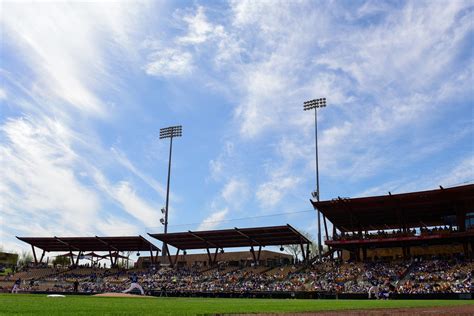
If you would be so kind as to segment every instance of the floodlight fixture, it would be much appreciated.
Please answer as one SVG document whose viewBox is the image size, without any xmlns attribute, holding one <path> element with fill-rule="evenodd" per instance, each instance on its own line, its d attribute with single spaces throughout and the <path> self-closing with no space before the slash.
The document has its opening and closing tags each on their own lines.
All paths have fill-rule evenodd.
<svg viewBox="0 0 474 316">
<path fill-rule="evenodd" d="M 314 99 L 309 101 L 305 101 L 304 104 L 304 111 L 305 111 L 317 108 L 321 108 L 326 107 L 326 98 L 320 98 L 318 99 Z"/>
<path fill-rule="evenodd" d="M 182 135 L 182 126 L 180 125 L 176 126 L 173 126 L 160 129 L 160 134 L 159 138 L 162 139 L 166 138 L 181 137 Z"/>
</svg>

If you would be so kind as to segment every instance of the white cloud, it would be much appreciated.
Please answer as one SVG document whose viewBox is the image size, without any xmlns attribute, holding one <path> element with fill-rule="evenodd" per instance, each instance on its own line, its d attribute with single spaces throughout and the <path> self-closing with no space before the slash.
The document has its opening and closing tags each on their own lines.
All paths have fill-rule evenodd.
<svg viewBox="0 0 474 316">
<path fill-rule="evenodd" d="M 171 48 L 162 48 L 164 49 L 159 49 L 150 54 L 148 57 L 149 62 L 144 68 L 146 73 L 149 75 L 161 77 L 176 76 L 180 76 L 187 75 L 191 73 L 193 69 L 193 64 L 192 55 L 188 52 L 177 49 Z"/>
<path fill-rule="evenodd" d="M 218 159 L 213 159 L 209 161 L 210 176 L 215 180 L 219 178 L 222 173 L 224 169 L 224 164 L 222 160 L 223 159 L 216 158 Z"/>
<path fill-rule="evenodd" d="M 0 128 L 0 224 L 3 231 L 8 231 L 8 237 L 2 243 L 18 244 L 11 235 L 16 234 L 47 236 L 56 235 L 84 235 L 100 233 L 109 235 L 119 231 L 136 232 L 138 226 L 134 220 L 128 222 L 120 217 L 121 208 L 147 225 L 156 218 L 154 209 L 136 193 L 130 182 L 117 180 L 112 186 L 101 168 L 109 170 L 122 166 L 163 195 L 162 186 L 141 172 L 117 149 L 115 157 L 109 158 L 110 151 L 102 148 L 101 140 L 94 127 L 95 119 L 107 119 L 109 115 L 121 111 L 108 111 L 117 97 L 123 95 L 121 73 L 129 68 L 139 68 L 137 48 L 142 41 L 144 20 L 143 9 L 158 8 L 155 4 L 151 6 L 143 2 L 129 3 L 108 2 L 100 3 L 43 3 L 9 2 L 2 4 L 2 14 L 0 20 L 5 48 L 2 52 L 11 62 L 5 63 L 0 71 L 4 81 L 8 86 L 8 100 L 12 110 L 12 117 L 3 117 Z M 102 203 L 103 197 L 111 196 L 119 207 L 105 210 Z M 107 187 L 106 195 L 94 185 L 94 178 L 88 175 L 100 174 L 102 183 Z M 6 88 L 1 87 L 0 99 L 7 97 Z"/>
<path fill-rule="evenodd" d="M 53 110 L 57 113 L 64 113 L 68 106 L 79 111 L 83 114 L 105 116 L 107 105 L 97 94 L 99 90 L 113 87 L 115 81 L 109 73 L 108 60 L 105 55 L 106 49 L 113 49 L 117 55 L 121 51 L 131 52 L 127 45 L 134 46 L 129 42 L 130 34 L 137 28 L 131 17 L 136 7 L 117 3 L 99 4 L 57 3 L 53 4 L 17 2 L 8 2 L 2 4 L 3 12 L 1 21 L 5 38 L 16 46 L 20 52 L 19 56 L 28 63 L 32 71 L 30 84 L 36 92 L 51 101 L 40 104 L 45 108 Z"/>
<path fill-rule="evenodd" d="M 361 192 L 355 194 L 355 196 L 362 196 L 383 195 L 388 194 L 388 190 L 392 193 L 403 193 L 417 191 L 437 189 L 440 185 L 446 188 L 454 186 L 465 185 L 465 184 L 474 182 L 474 159 L 471 155 L 467 157 L 460 158 L 456 161 L 447 164 L 438 168 L 434 171 L 425 172 L 421 171 L 412 178 L 400 178 L 368 188 Z"/>
<path fill-rule="evenodd" d="M 248 185 L 245 181 L 238 179 L 231 179 L 224 187 L 222 191 L 221 195 L 224 201 L 229 205 L 233 206 L 233 208 L 237 208 L 243 204 L 247 199 L 249 194 L 249 190 Z"/>
<path fill-rule="evenodd" d="M 260 185 L 259 186 L 257 191 L 256 196 L 261 206 L 262 207 L 267 209 L 275 206 L 290 192 L 300 183 L 302 179 L 294 176 L 289 176 L 285 177 L 276 177 Z"/>
<path fill-rule="evenodd" d="M 225 220 L 226 217 L 228 213 L 228 209 L 226 207 L 225 209 L 212 213 L 209 217 L 202 221 L 202 222 L 197 229 L 198 230 L 211 230 L 215 228 L 219 225 L 221 221 Z"/>
<path fill-rule="evenodd" d="M 7 94 L 5 90 L 6 89 L 0 88 L 0 100 L 6 100 L 7 98 Z"/>
<path fill-rule="evenodd" d="M 474 182 L 474 157 L 470 156 L 462 160 L 451 169 L 448 173 L 439 175 L 434 181 L 436 185 L 437 184 L 442 185 L 447 187 L 450 186 L 460 185 L 469 182 L 471 183 Z"/>
<path fill-rule="evenodd" d="M 249 138 L 265 137 L 269 131 L 275 132 L 302 131 L 291 136 L 295 141 L 312 142 L 313 124 L 308 113 L 303 114 L 298 105 L 308 98 L 323 96 L 328 98 L 328 108 L 320 111 L 321 165 L 335 177 L 366 177 L 377 173 L 391 163 L 390 155 L 383 155 L 384 145 L 388 137 L 394 140 L 408 131 L 407 126 L 429 122 L 436 114 L 431 109 L 436 104 L 442 104 L 469 90 L 467 76 L 459 76 L 459 68 L 452 63 L 457 57 L 456 51 L 465 42 L 471 26 L 468 21 L 472 14 L 464 11 L 469 5 L 465 2 L 452 3 L 446 8 L 440 3 L 407 4 L 397 9 L 366 3 L 357 10 L 359 17 L 353 16 L 352 21 L 363 15 L 382 14 L 381 18 L 369 27 L 363 24 L 346 23 L 347 14 L 353 11 L 333 3 L 330 8 L 324 6 L 305 10 L 306 4 L 293 5 L 289 2 L 278 5 L 267 2 L 231 1 L 232 12 L 232 26 L 226 26 L 226 33 L 241 39 L 242 49 L 249 57 L 245 63 L 235 59 L 236 68 L 230 68 L 233 74 L 230 78 L 240 92 L 235 113 L 242 137 Z M 324 14 L 329 8 L 338 14 Z M 372 149 L 361 153 L 363 147 Z M 450 87 L 463 86 L 457 90 Z"/>
<path fill-rule="evenodd" d="M 225 217 L 231 210 L 233 214 L 241 214 L 245 213 L 242 208 L 248 201 L 250 194 L 249 186 L 246 180 L 242 178 L 235 178 L 235 177 L 228 180 L 224 185 L 220 193 L 214 197 L 210 204 L 211 211 L 207 218 L 200 223 L 199 229 L 210 229 L 219 226 L 221 220 L 225 219 Z M 232 146 L 226 145 L 227 151 L 233 151 Z"/>
<path fill-rule="evenodd" d="M 159 183 L 157 181 L 140 170 L 126 157 L 124 153 L 119 150 L 115 148 L 110 149 L 114 154 L 118 162 L 142 180 L 151 187 L 158 193 L 159 193 L 161 197 L 165 197 L 166 192 L 162 185 Z"/>
<path fill-rule="evenodd" d="M 159 208 L 151 205 L 142 198 L 137 195 L 136 191 L 128 181 L 121 181 L 114 185 L 109 183 L 107 179 L 97 170 L 94 175 L 94 178 L 99 188 L 120 205 L 122 209 L 142 223 L 145 226 L 152 226 L 153 223 L 158 223 L 159 219 Z"/>
<path fill-rule="evenodd" d="M 109 216 L 109 217 L 97 223 L 97 228 L 103 235 L 108 236 L 131 236 L 139 234 L 139 230 L 137 226 L 132 224 L 128 221 L 124 219 L 120 219 L 115 216 L 113 217 Z"/>
<path fill-rule="evenodd" d="M 216 32 L 216 28 L 213 24 L 208 21 L 204 11 L 204 7 L 198 6 L 195 14 L 187 14 L 182 17 L 182 20 L 187 24 L 188 30 L 187 34 L 177 39 L 177 42 L 181 44 L 199 44 L 203 43 L 207 40 L 209 36 Z M 219 28 L 222 29 L 222 27 Z"/>
<path fill-rule="evenodd" d="M 0 203 L 2 207 L 2 215 L 10 217 L 12 224 L 20 223 L 29 229 L 31 224 L 26 224 L 39 219 L 44 228 L 52 231 L 59 222 L 64 226 L 69 227 L 71 231 L 89 231 L 94 224 L 100 205 L 99 199 L 95 192 L 80 182 L 73 170 L 82 163 L 72 148 L 72 143 L 75 136 L 71 130 L 60 122 L 49 119 L 35 120 L 17 119 L 7 121 L 1 128 L 1 136 L 5 141 L 0 147 L 0 163 L 2 167 L 0 182 Z M 51 217 L 51 221 L 43 221 L 44 217 Z"/>
</svg>

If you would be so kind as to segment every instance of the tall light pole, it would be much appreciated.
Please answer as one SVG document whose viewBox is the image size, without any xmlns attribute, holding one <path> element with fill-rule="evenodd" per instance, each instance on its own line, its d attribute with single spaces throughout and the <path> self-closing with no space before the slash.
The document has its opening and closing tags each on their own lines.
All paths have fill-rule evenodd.
<svg viewBox="0 0 474 316">
<path fill-rule="evenodd" d="M 318 154 L 317 119 L 317 109 L 322 108 L 326 106 L 326 98 L 320 98 L 304 102 L 304 111 L 310 110 L 314 109 L 315 117 L 315 152 L 316 174 L 316 185 L 315 198 L 319 203 L 320 198 L 319 177 Z M 318 256 L 321 261 L 322 246 L 321 241 L 321 227 L 320 212 L 318 208 L 317 212 L 318 216 Z"/>
<path fill-rule="evenodd" d="M 167 234 L 168 221 L 169 197 L 170 183 L 171 163 L 172 151 L 173 137 L 182 137 L 182 126 L 180 125 L 178 126 L 173 126 L 160 129 L 160 139 L 170 138 L 169 164 L 168 165 L 167 189 L 166 196 L 165 216 L 164 225 L 164 233 Z M 162 249 L 162 254 L 165 255 L 165 250 L 169 252 L 166 244 L 164 241 Z"/>
</svg>

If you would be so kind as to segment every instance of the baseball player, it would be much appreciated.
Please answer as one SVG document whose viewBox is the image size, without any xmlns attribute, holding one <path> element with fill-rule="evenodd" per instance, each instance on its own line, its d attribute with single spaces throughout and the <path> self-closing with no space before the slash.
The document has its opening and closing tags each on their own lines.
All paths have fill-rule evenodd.
<svg viewBox="0 0 474 316">
<path fill-rule="evenodd" d="M 138 284 L 138 277 L 136 273 L 132 273 L 134 274 L 130 277 L 131 283 L 130 287 L 126 290 L 122 291 L 122 293 L 127 293 L 131 291 L 136 288 L 140 290 L 142 296 L 143 294 L 144 296 L 144 291 L 142 287 Z"/>
<path fill-rule="evenodd" d="M 19 289 L 20 291 L 21 280 L 19 277 L 15 282 L 12 289 L 11 293 L 18 293 Z"/>
<path fill-rule="evenodd" d="M 374 294 L 376 299 L 379 299 L 379 285 L 377 280 L 372 280 L 371 282 L 372 286 L 369 288 L 368 293 L 368 297 L 370 300 L 372 296 L 372 292 Z"/>
</svg>

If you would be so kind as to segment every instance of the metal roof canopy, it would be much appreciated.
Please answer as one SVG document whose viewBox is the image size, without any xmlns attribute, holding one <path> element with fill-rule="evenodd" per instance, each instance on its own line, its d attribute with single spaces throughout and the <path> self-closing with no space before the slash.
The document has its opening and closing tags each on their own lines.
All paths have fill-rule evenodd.
<svg viewBox="0 0 474 316">
<path fill-rule="evenodd" d="M 86 251 L 160 251 L 160 249 L 141 236 L 102 237 L 94 236 L 96 237 L 17 237 L 18 239 L 38 248 L 48 252 L 77 251 L 85 252 Z"/>
<path fill-rule="evenodd" d="M 150 234 L 149 235 L 174 247 L 181 250 L 219 248 L 247 247 L 260 246 L 258 247 L 271 246 L 280 246 L 294 244 L 309 244 L 312 242 L 290 225 L 285 226 L 278 226 L 247 228 L 238 228 L 221 230 L 205 231 L 194 231 L 170 233 Z"/>
<path fill-rule="evenodd" d="M 474 184 L 467 185 L 433 190 L 399 194 L 358 198 L 341 198 L 325 201 L 311 201 L 315 209 L 319 209 L 339 230 L 346 232 L 355 232 L 359 230 L 374 230 L 397 229 L 404 225 L 408 228 L 424 226 L 446 225 L 447 217 L 456 216 L 460 212 L 474 211 Z"/>
</svg>

